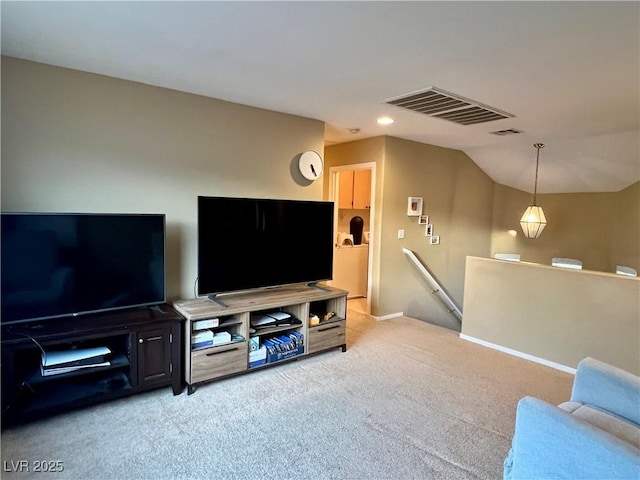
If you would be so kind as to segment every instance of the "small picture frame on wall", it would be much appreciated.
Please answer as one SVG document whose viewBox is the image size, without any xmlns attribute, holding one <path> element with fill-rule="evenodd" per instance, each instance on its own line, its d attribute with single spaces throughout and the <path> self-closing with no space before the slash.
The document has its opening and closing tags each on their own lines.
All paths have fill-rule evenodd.
<svg viewBox="0 0 640 480">
<path fill-rule="evenodd" d="M 431 236 L 430 239 L 430 244 L 433 245 L 439 245 L 440 243 L 440 236 Z"/>
<path fill-rule="evenodd" d="M 423 197 L 408 197 L 407 216 L 418 216 L 422 215 L 423 201 Z"/>
<path fill-rule="evenodd" d="M 420 215 L 418 219 L 418 224 L 424 224 L 424 225 L 428 224 L 429 218 L 429 216 L 427 215 Z"/>
<path fill-rule="evenodd" d="M 426 224 L 425 229 L 425 236 L 430 237 L 433 235 L 433 224 Z"/>
</svg>

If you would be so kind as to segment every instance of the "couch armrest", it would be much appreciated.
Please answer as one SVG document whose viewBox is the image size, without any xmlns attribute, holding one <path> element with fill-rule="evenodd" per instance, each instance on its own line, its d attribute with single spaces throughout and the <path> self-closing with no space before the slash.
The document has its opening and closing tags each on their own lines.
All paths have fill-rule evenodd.
<svg viewBox="0 0 640 480">
<path fill-rule="evenodd" d="M 515 432 L 510 453 L 505 463 L 505 478 L 514 479 L 575 479 L 579 478 L 600 479 L 640 479 L 640 452 L 637 448 L 546 402 L 532 397 L 524 397 L 517 405 Z"/>
<path fill-rule="evenodd" d="M 592 358 L 588 357 L 578 363 L 571 396 L 572 401 L 591 405 L 629 420 L 636 424 L 640 424 L 640 377 L 616 367 Z"/>
</svg>

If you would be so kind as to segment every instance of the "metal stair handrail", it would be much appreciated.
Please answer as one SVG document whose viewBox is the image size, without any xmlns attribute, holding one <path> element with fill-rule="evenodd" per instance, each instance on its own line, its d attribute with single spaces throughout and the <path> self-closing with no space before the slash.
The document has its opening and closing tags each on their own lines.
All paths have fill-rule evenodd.
<svg viewBox="0 0 640 480">
<path fill-rule="evenodd" d="M 416 256 L 414 252 L 406 248 L 402 248 L 403 252 L 414 264 L 428 282 L 432 288 L 432 294 L 436 295 L 442 302 L 446 306 L 448 311 L 456 317 L 460 323 L 462 319 L 462 313 L 449 296 L 440 285 L 435 278 Z"/>
</svg>

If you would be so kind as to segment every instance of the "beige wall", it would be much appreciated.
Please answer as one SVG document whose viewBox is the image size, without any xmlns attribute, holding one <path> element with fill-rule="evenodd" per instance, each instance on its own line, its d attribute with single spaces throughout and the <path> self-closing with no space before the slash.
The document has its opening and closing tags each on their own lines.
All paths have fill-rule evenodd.
<svg viewBox="0 0 640 480">
<path fill-rule="evenodd" d="M 463 310 L 462 335 L 562 366 L 574 369 L 582 358 L 591 356 L 640 375 L 640 278 L 626 277 L 609 273 L 566 269 L 544 265 L 501 261 L 492 259 L 468 257 L 466 264 L 465 295 Z"/>
<path fill-rule="evenodd" d="M 610 215 L 612 223 L 611 228 L 611 241 L 609 263 L 610 266 L 621 265 L 631 266 L 640 272 L 640 182 L 636 182 L 635 184 L 617 193 L 615 197 L 613 209 Z"/>
<path fill-rule="evenodd" d="M 620 192 L 606 193 L 578 193 L 538 195 L 538 204 L 544 209 L 548 224 L 539 239 L 525 239 L 519 224 L 520 217 L 532 200 L 533 195 L 498 184 L 495 185 L 491 257 L 496 253 L 520 253 L 523 261 L 550 265 L 553 257 L 575 258 L 581 260 L 585 269 L 609 272 L 614 272 L 617 264 L 631 266 L 640 272 L 640 182 Z M 507 230 L 516 230 L 517 236 L 511 236 Z"/>
<path fill-rule="evenodd" d="M 382 316 L 397 312 L 458 330 L 459 323 L 442 305 L 401 250 L 405 248 L 412 250 L 437 280 L 458 307 L 462 308 L 463 298 L 465 256 L 470 255 L 488 256 L 490 248 L 493 182 L 464 152 L 389 137 L 386 143 L 385 155 L 384 194 L 382 206 L 380 280 L 380 289 L 377 314 Z M 440 245 L 431 245 L 424 233 L 424 226 L 417 223 L 417 217 L 407 217 L 407 200 L 409 196 L 423 197 L 423 214 L 428 214 L 436 235 L 440 235 Z M 405 229 L 405 239 L 397 239 L 398 229 Z"/>
<path fill-rule="evenodd" d="M 43 211 L 165 213 L 167 220 L 167 285 L 169 299 L 192 296 L 196 277 L 196 200 L 198 195 L 223 195 L 321 200 L 322 182 L 307 184 L 295 169 L 294 158 L 307 148 L 323 152 L 324 124 L 319 121 L 269 111 L 127 81 L 10 58 L 2 56 L 2 158 L 1 199 L 3 211 Z"/>
</svg>

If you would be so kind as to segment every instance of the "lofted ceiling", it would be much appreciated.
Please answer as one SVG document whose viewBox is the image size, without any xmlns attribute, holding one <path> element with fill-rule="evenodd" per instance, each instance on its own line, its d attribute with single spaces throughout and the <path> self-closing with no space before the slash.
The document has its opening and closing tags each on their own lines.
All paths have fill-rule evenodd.
<svg viewBox="0 0 640 480">
<path fill-rule="evenodd" d="M 547 145 L 540 153 L 539 193 L 597 192 L 618 191 L 640 180 L 640 2 L 434 2 L 333 1 L 329 2 L 197 2 L 1 1 L 2 54 L 110 76 L 325 121 L 326 145 L 385 135 L 462 150 L 496 182 L 529 192 L 533 191 L 536 141 Z M 464 125 L 393 105 L 388 100 L 424 90 L 432 86 L 507 115 L 487 122 Z M 383 114 L 395 118 L 393 125 L 379 126 L 375 119 Z M 490 132 L 514 130 L 522 133 L 501 136 Z"/>
</svg>

